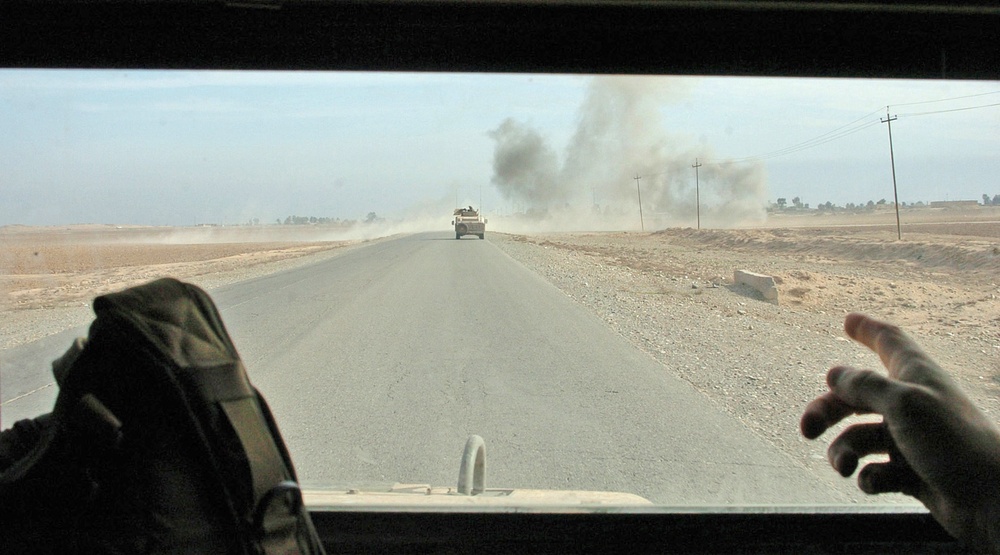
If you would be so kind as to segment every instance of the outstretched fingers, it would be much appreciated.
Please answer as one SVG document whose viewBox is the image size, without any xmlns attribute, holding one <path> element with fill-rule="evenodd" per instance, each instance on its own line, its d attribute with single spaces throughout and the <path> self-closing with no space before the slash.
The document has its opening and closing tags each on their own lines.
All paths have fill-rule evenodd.
<svg viewBox="0 0 1000 555">
<path fill-rule="evenodd" d="M 863 344 L 878 355 L 892 378 L 921 383 L 934 376 L 926 375 L 935 373 L 936 366 L 923 352 L 916 342 L 912 339 L 897 326 L 856 313 L 851 313 L 845 319 L 845 332 L 853 339 Z"/>
<path fill-rule="evenodd" d="M 852 313 L 845 318 L 844 329 L 848 336 L 861 343 L 880 356 L 884 366 L 889 367 L 891 355 L 906 346 L 907 342 L 911 342 L 901 329 L 892 324 L 872 318 L 862 314 Z"/>
<path fill-rule="evenodd" d="M 895 396 L 903 386 L 898 382 L 874 371 L 864 370 L 841 366 L 832 368 L 827 375 L 827 381 L 831 392 L 850 406 L 857 408 L 857 412 L 870 412 L 884 415 L 894 403 Z"/>
<path fill-rule="evenodd" d="M 814 439 L 820 436 L 828 429 L 850 415 L 857 413 L 857 409 L 849 405 L 839 398 L 831 391 L 818 397 L 808 404 L 804 411 L 800 421 L 800 427 L 802 435 L 809 439 Z"/>
<path fill-rule="evenodd" d="M 875 372 L 847 367 L 834 367 L 827 373 L 827 380 L 830 391 L 818 397 L 807 406 L 800 422 L 801 431 L 806 438 L 814 439 L 831 427 L 845 418 L 853 414 L 873 413 L 884 414 L 892 404 L 892 398 L 900 391 L 901 385 Z"/>
<path fill-rule="evenodd" d="M 901 493 L 912 496 L 920 500 L 924 500 L 924 483 L 912 468 L 901 458 L 894 458 L 888 462 L 882 463 L 872 463 L 865 466 L 858 475 L 858 484 L 860 489 L 867 494 L 896 493 Z"/>
<path fill-rule="evenodd" d="M 845 429 L 830 445 L 827 452 L 829 461 L 832 467 L 844 477 L 850 476 L 857 468 L 859 460 L 867 456 L 875 454 L 888 454 L 894 447 L 893 440 L 884 424 L 880 423 L 871 423 L 867 424 L 856 424 Z"/>
</svg>

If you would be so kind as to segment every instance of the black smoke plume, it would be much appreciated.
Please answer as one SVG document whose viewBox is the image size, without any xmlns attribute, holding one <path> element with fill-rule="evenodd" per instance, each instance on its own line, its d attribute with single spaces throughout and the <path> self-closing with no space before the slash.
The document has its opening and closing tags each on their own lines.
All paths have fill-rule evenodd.
<svg viewBox="0 0 1000 555">
<path fill-rule="evenodd" d="M 571 212 L 564 219 L 573 226 L 597 229 L 632 228 L 637 221 L 637 174 L 643 209 L 652 225 L 661 226 L 692 225 L 696 218 L 695 159 L 704 164 L 698 169 L 701 222 L 716 226 L 732 226 L 763 220 L 768 196 L 764 167 L 759 163 L 727 164 L 716 162 L 711 148 L 666 131 L 660 110 L 690 93 L 690 81 L 666 78 L 603 76 L 593 78 L 580 108 L 577 127 L 560 162 L 555 150 L 547 144 L 541 134 L 527 125 L 508 117 L 489 135 L 496 141 L 492 181 L 503 197 L 535 213 L 546 213 L 556 219 L 560 213 Z M 582 215 L 592 216 L 587 220 L 580 220 Z"/>
</svg>

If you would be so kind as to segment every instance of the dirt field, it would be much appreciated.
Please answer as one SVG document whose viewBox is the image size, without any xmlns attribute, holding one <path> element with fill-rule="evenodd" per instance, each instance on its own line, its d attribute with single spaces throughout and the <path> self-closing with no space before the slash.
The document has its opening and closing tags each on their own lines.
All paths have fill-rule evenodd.
<svg viewBox="0 0 1000 555">
<path fill-rule="evenodd" d="M 166 276 L 188 279 L 217 275 L 336 249 L 352 243 L 324 239 L 334 234 L 334 230 L 299 226 L 248 227 L 197 227 L 177 228 L 98 226 L 38 227 L 9 226 L 0 228 L 0 288 L 4 293 L 2 310 L 11 311 L 78 306 L 89 301 L 95 296 Z"/>
<path fill-rule="evenodd" d="M 689 304 L 707 327 L 710 317 L 740 315 L 744 326 L 779 330 L 776 337 L 755 337 L 758 351 L 774 351 L 770 359 L 800 358 L 814 341 L 794 335 L 794 330 L 807 330 L 820 337 L 846 341 L 840 325 L 846 312 L 863 312 L 901 325 L 958 377 L 985 409 L 1000 416 L 1000 206 L 959 210 L 918 209 L 901 212 L 901 240 L 897 239 L 896 217 L 893 211 L 844 215 L 782 215 L 771 217 L 766 228 L 723 230 L 670 229 L 644 233 L 580 233 L 510 236 L 513 241 L 571 255 L 561 263 L 533 264 L 534 268 L 576 299 L 619 328 L 620 332 L 656 357 L 664 351 L 648 347 L 662 340 L 663 334 L 641 324 L 670 314 L 674 304 Z M 733 270 L 742 269 L 773 276 L 779 288 L 779 302 L 773 306 L 755 293 L 733 286 Z M 744 340 L 725 325 L 716 331 L 719 344 Z M 598 276 L 587 268 L 616 268 L 614 276 Z M 683 340 L 667 337 L 664 341 L 690 345 L 701 341 L 693 336 Z M 599 292 L 592 284 L 609 278 L 614 284 Z M 621 315 L 638 312 L 630 330 Z M 701 369 L 690 376 L 691 382 L 699 381 Z M 824 372 L 826 367 L 818 364 L 815 373 Z"/>
<path fill-rule="evenodd" d="M 921 333 L 936 333 L 946 329 L 988 338 L 1000 345 L 1000 208 L 949 213 L 945 211 L 917 210 L 903 213 L 902 239 L 898 240 L 894 214 L 831 216 L 772 216 L 768 228 L 731 230 L 669 229 L 650 233 L 586 234 L 563 234 L 531 240 L 588 253 L 642 272 L 684 277 L 719 285 L 732 282 L 735 266 L 774 276 L 779 287 L 780 304 L 817 313 L 872 312 Z"/>
</svg>

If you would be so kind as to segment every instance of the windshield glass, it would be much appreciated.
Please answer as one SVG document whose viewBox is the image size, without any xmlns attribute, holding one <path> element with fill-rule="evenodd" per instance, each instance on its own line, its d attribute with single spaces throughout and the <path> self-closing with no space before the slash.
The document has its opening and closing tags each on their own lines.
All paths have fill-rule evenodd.
<svg viewBox="0 0 1000 555">
<path fill-rule="evenodd" d="M 92 297 L 169 275 L 200 285 L 213 295 L 253 381 L 270 404 L 304 485 L 331 492 L 418 484 L 454 488 L 465 439 L 478 434 L 487 445 L 487 488 L 538 490 L 539 499 L 562 503 L 556 492 L 618 492 L 666 506 L 863 503 L 914 504 L 902 496 L 867 497 L 828 467 L 825 441 L 807 442 L 797 431 L 802 408 L 823 389 L 825 372 L 837 363 L 881 369 L 878 358 L 844 337 L 844 314 L 857 310 L 904 325 L 992 417 L 1000 412 L 1000 180 L 1000 82 L 458 74 L 7 70 L 0 72 L 0 189 L 0 283 L 5 296 L 0 331 L 0 429 L 51 410 L 57 392 L 49 365 L 92 320 Z"/>
</svg>

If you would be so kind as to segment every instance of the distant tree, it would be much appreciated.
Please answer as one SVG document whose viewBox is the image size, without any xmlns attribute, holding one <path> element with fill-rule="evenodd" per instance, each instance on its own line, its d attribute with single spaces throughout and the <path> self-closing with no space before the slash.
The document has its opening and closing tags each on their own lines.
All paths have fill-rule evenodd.
<svg viewBox="0 0 1000 555">
<path fill-rule="evenodd" d="M 800 197 L 794 197 L 792 200 L 793 205 L 797 208 L 801 208 L 802 207 L 802 203 Z"/>
<path fill-rule="evenodd" d="M 787 204 L 787 199 L 785 198 L 778 198 L 776 203 L 778 207 L 784 209 Z"/>
<path fill-rule="evenodd" d="M 988 206 L 992 204 L 991 200 L 988 194 L 984 193 L 982 196 L 983 202 L 982 204 L 985 206 Z"/>
<path fill-rule="evenodd" d="M 992 200 L 992 204 L 995 205 L 1000 206 L 1000 194 L 995 194 Z"/>
<path fill-rule="evenodd" d="M 374 212 L 369 212 L 367 216 L 366 217 L 366 223 L 372 223 L 378 220 L 378 215 Z"/>
<path fill-rule="evenodd" d="M 866 203 L 866 207 L 870 209 L 874 209 L 875 205 L 874 201 L 870 200 Z"/>
<path fill-rule="evenodd" d="M 857 206 L 853 203 L 846 203 L 845 208 L 845 209 L 850 210 L 854 210 L 856 207 Z"/>
</svg>

